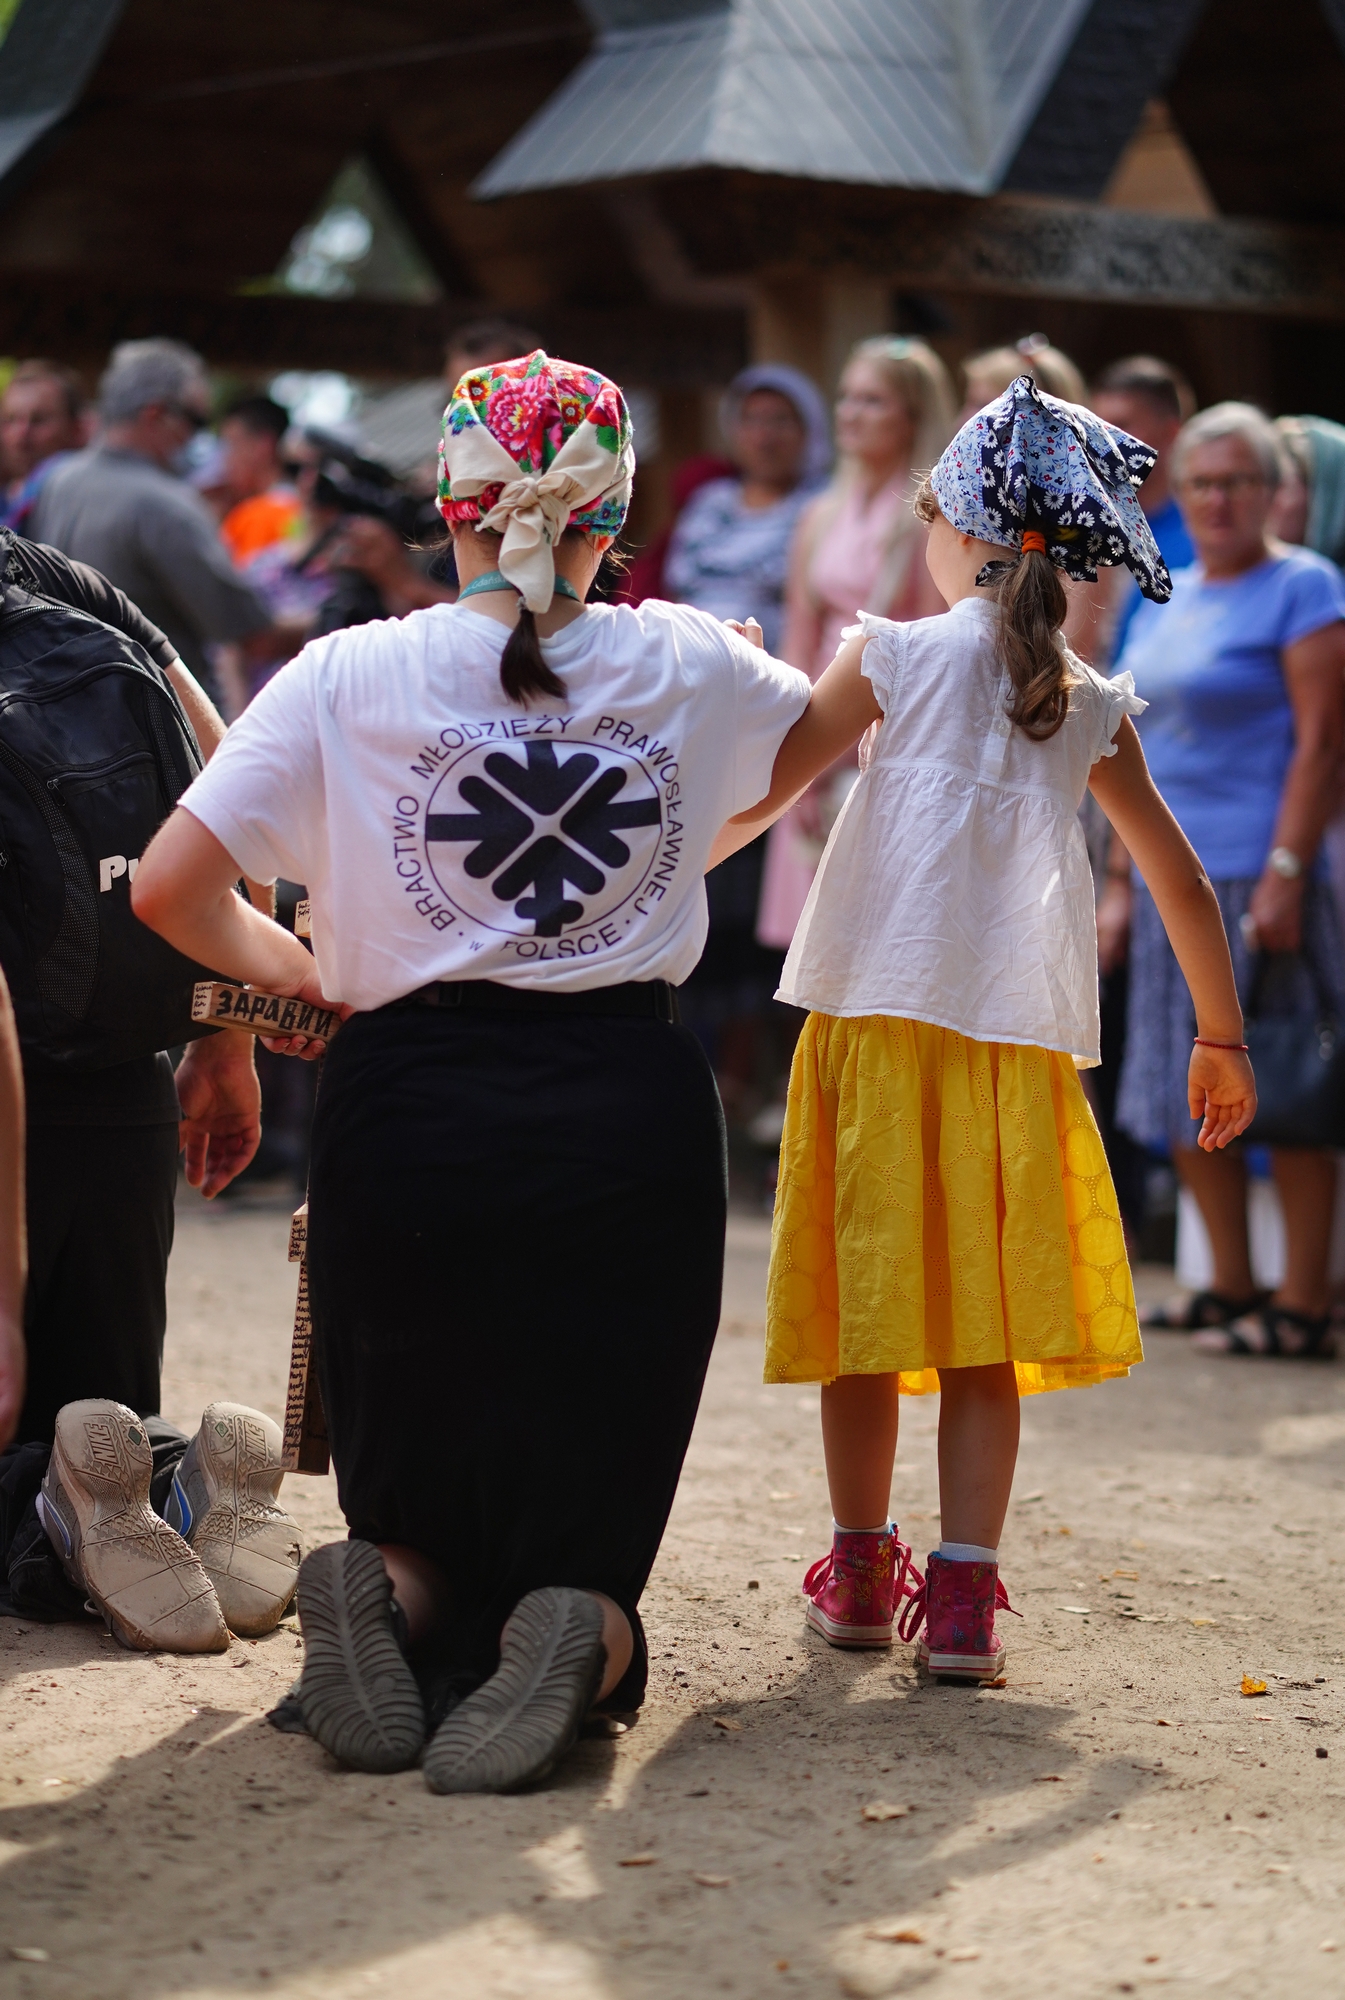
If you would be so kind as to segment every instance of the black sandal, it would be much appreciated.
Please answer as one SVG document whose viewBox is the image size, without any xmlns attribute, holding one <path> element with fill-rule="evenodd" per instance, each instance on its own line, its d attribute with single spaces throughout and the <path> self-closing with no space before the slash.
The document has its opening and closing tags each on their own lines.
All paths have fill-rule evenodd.
<svg viewBox="0 0 1345 2000">
<path fill-rule="evenodd" d="M 1247 1298 L 1236 1300 L 1208 1288 L 1193 1295 L 1176 1315 L 1160 1305 L 1139 1315 L 1141 1330 L 1191 1332 L 1226 1327 L 1234 1320 L 1257 1310 L 1264 1304 L 1267 1294 L 1259 1291 Z"/>
<path fill-rule="evenodd" d="M 1314 1360 L 1333 1360 L 1337 1352 L 1330 1314 L 1309 1315 L 1265 1302 L 1252 1314 L 1242 1315 L 1259 1321 L 1265 1344 L 1259 1345 L 1233 1324 L 1204 1330 L 1222 1332 L 1227 1344 L 1217 1349 L 1197 1343 L 1201 1351 L 1239 1357 Z M 1287 1346 L 1282 1337 L 1282 1329 L 1292 1329 L 1298 1339 Z"/>
</svg>

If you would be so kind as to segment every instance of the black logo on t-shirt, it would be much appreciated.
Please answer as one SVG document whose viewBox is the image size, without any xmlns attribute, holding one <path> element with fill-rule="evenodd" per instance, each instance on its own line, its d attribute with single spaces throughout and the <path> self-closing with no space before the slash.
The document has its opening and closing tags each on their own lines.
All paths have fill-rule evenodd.
<svg viewBox="0 0 1345 2000">
<path fill-rule="evenodd" d="M 660 829 L 662 818 L 658 793 L 641 762 L 603 746 L 557 746 L 554 742 L 530 740 L 521 745 L 522 759 L 512 751 L 489 750 L 464 774 L 459 765 L 441 780 L 429 802 L 424 835 L 432 867 L 435 846 L 467 846 L 460 865 L 468 880 L 488 885 L 494 902 L 512 904 L 515 916 L 530 923 L 537 937 L 557 937 L 566 926 L 597 914 L 580 898 L 595 899 L 630 868 L 633 846 L 638 846 L 641 866 L 658 835 L 638 837 L 639 829 Z M 453 901 L 462 902 L 463 884 L 444 879 L 436 866 L 436 878 Z M 490 920 L 473 897 L 476 914 Z M 619 902 L 632 890 L 623 883 Z M 636 832 L 636 843 L 621 838 Z"/>
</svg>

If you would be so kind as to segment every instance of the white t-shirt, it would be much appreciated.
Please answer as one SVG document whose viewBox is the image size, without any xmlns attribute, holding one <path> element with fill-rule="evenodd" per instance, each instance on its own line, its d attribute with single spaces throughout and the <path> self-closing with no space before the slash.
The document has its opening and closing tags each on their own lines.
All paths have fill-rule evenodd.
<svg viewBox="0 0 1345 2000">
<path fill-rule="evenodd" d="M 258 694 L 180 802 L 217 837 L 244 873 L 264 883 L 280 876 L 307 884 L 312 908 L 312 943 L 325 995 L 367 1011 L 433 981 L 468 978 L 573 991 L 630 981 L 683 980 L 697 964 L 708 928 L 703 874 L 718 827 L 768 792 L 776 749 L 809 700 L 808 679 L 689 606 L 592 606 L 542 647 L 567 694 L 511 705 L 498 678 L 506 628 L 462 605 L 438 607 L 341 631 L 311 643 Z"/>
<path fill-rule="evenodd" d="M 1093 881 L 1078 812 L 1094 761 L 1115 754 L 1114 736 L 1124 715 L 1143 710 L 1128 672 L 1108 682 L 1076 658 L 1068 717 L 1053 738 L 1036 743 L 1008 720 L 1010 682 L 995 647 L 996 608 L 984 599 L 968 597 L 942 616 L 904 625 L 861 613 L 868 641 L 861 664 L 884 714 L 870 760 L 835 824 L 785 964 L 779 998 L 799 1006 L 838 1016 L 891 1015 L 935 1023 L 977 1040 L 1031 1045 L 1069 1053 L 1082 1068 L 1099 1061 L 1098 991 Z"/>
</svg>

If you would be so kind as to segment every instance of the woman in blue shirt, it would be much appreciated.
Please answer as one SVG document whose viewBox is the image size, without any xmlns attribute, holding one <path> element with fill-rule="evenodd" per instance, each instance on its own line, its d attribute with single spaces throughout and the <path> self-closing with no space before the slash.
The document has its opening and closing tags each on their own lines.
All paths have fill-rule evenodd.
<svg viewBox="0 0 1345 2000">
<path fill-rule="evenodd" d="M 1266 526 L 1284 462 L 1274 426 L 1251 405 L 1225 403 L 1195 416 L 1177 439 L 1174 479 L 1196 552 L 1195 565 L 1177 577 L 1168 607 L 1141 606 L 1120 659 L 1150 707 L 1137 724 L 1155 783 L 1200 857 L 1220 899 L 1244 1005 L 1261 955 L 1267 955 L 1257 1001 L 1261 1011 L 1318 1018 L 1323 991 L 1345 1012 L 1345 964 L 1332 902 L 1314 864 L 1334 799 L 1345 721 L 1345 585 L 1335 565 L 1315 553 L 1274 541 Z M 1255 1294 L 1247 1242 L 1245 1168 L 1235 1148 L 1217 1158 L 1197 1152 L 1183 1083 L 1194 1019 L 1186 987 L 1147 892 L 1133 884 L 1130 1011 L 1117 1121 L 1143 1144 L 1170 1143 L 1177 1171 L 1199 1205 L 1214 1252 L 1213 1286 L 1192 1299 L 1182 1316 L 1150 1322 L 1196 1329 L 1197 1345 L 1217 1353 L 1319 1355 L 1330 1351 L 1327 1269 L 1336 1161 L 1326 1150 L 1275 1148 L 1272 1161 L 1286 1216 L 1287 1258 L 1284 1282 L 1266 1302 Z"/>
</svg>

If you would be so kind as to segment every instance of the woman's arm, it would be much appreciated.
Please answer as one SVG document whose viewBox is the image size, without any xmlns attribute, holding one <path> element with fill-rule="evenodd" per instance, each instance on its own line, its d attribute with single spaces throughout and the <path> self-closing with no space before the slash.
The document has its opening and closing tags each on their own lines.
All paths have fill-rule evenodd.
<svg viewBox="0 0 1345 2000">
<path fill-rule="evenodd" d="M 1198 858 L 1152 782 L 1133 723 L 1125 717 L 1116 735 L 1117 753 L 1093 765 L 1090 791 L 1120 836 L 1153 897 L 1194 1001 L 1199 1036 L 1211 1042 L 1239 1045 L 1244 1041 L 1242 1017 L 1219 906 Z M 1204 1119 L 1197 1143 L 1208 1151 L 1224 1147 L 1250 1125 L 1257 1103 L 1250 1062 L 1238 1049 L 1193 1045 L 1188 1085 L 1191 1114 Z"/>
<path fill-rule="evenodd" d="M 707 867 L 712 867 L 746 844 L 785 813 L 810 783 L 856 743 L 865 730 L 883 715 L 870 683 L 859 671 L 866 640 L 861 636 L 844 641 L 834 660 L 814 686 L 809 706 L 785 737 L 774 762 L 771 789 L 762 801 L 727 822 L 715 838 Z"/>
<path fill-rule="evenodd" d="M 18 1039 L 8 988 L 0 972 L 0 1450 L 9 1444 L 16 1430 L 24 1401 L 26 1374 L 24 1307 L 27 1259 L 25 1208 L 25 1114 L 22 1072 Z"/>
<path fill-rule="evenodd" d="M 1305 637 L 1282 651 L 1282 667 L 1294 717 L 1294 747 L 1280 801 L 1271 848 L 1289 850 L 1301 863 L 1300 875 L 1287 879 L 1266 865 L 1248 906 L 1260 947 L 1271 951 L 1295 951 L 1301 943 L 1303 895 L 1310 867 L 1337 801 L 1342 745 L 1345 740 L 1345 623 L 1336 622 Z"/>
<path fill-rule="evenodd" d="M 240 898 L 234 891 L 240 868 L 221 843 L 187 810 L 178 806 L 158 832 L 143 857 L 131 889 L 132 906 L 138 918 L 189 957 L 238 980 L 279 995 L 302 998 L 327 1007 L 312 956 L 294 936 Z M 284 1041 L 266 1038 L 268 1045 L 297 1055 L 310 1047 L 309 1037 L 287 1037 Z"/>
<path fill-rule="evenodd" d="M 226 734 L 227 724 L 195 678 L 180 660 L 175 660 L 164 669 L 195 733 L 204 761 L 208 763 Z M 273 887 L 256 883 L 243 877 L 251 904 L 268 916 L 274 916 L 275 900 Z"/>
</svg>

